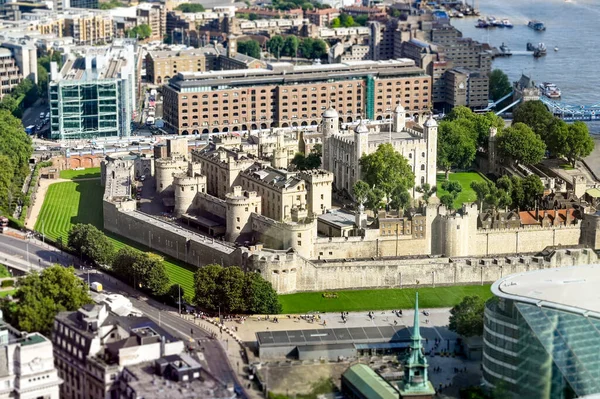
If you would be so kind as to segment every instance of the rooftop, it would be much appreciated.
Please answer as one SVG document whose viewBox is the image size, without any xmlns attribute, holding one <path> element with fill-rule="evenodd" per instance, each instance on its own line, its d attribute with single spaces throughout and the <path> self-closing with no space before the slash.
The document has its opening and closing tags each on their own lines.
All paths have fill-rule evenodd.
<svg viewBox="0 0 600 399">
<path fill-rule="evenodd" d="M 539 270 L 520 273 L 507 276 L 495 282 L 492 286 L 492 291 L 496 296 L 522 302 L 534 304 L 540 307 L 546 307 L 559 309 L 581 314 L 596 313 L 596 317 L 600 317 L 600 292 L 598 288 L 600 284 L 600 265 L 578 266 Z"/>
<path fill-rule="evenodd" d="M 354 214 L 344 210 L 336 210 L 318 216 L 318 220 L 335 226 L 340 228 L 355 227 L 355 220 L 356 216 Z"/>
<path fill-rule="evenodd" d="M 366 397 L 373 399 L 393 399 L 399 397 L 399 392 L 384 379 L 367 365 L 363 364 L 356 364 L 345 371 L 342 377 L 348 381 Z"/>
</svg>

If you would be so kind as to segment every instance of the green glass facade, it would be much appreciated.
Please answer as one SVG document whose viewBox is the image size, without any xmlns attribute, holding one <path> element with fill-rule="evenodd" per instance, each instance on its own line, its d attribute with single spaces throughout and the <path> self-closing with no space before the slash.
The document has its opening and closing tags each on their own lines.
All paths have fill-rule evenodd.
<svg viewBox="0 0 600 399">
<path fill-rule="evenodd" d="M 129 136 L 133 105 L 133 101 L 130 97 L 131 90 L 126 87 L 130 81 L 119 79 L 108 79 L 104 80 L 64 80 L 51 84 L 49 89 L 52 139 L 72 139 L 119 136 Z"/>
<path fill-rule="evenodd" d="M 488 386 L 511 393 L 516 398 L 571 398 L 600 393 L 600 319 L 561 309 L 499 297 L 491 300 L 486 304 L 484 329 L 483 378 Z"/>
</svg>

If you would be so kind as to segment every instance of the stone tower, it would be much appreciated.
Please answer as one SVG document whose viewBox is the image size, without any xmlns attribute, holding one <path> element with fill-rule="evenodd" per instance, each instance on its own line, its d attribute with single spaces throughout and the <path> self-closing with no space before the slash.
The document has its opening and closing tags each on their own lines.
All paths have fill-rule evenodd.
<svg viewBox="0 0 600 399">
<path fill-rule="evenodd" d="M 426 165 L 427 171 L 426 182 L 432 187 L 436 186 L 437 160 L 438 125 L 433 115 L 429 115 L 429 118 L 425 122 L 423 126 L 423 135 L 427 144 Z"/>
<path fill-rule="evenodd" d="M 393 122 L 393 131 L 395 132 L 399 132 L 403 130 L 406 126 L 406 112 L 403 106 L 399 104 L 398 105 L 394 111 Z"/>
<path fill-rule="evenodd" d="M 324 169 L 331 171 L 333 171 L 333 161 L 331 151 L 330 139 L 332 135 L 339 133 L 339 115 L 337 111 L 333 108 L 329 108 L 324 112 L 322 116 L 322 120 L 321 131 L 323 135 L 322 156 L 322 164 Z"/>
<path fill-rule="evenodd" d="M 488 173 L 492 173 L 495 174 L 497 169 L 497 161 L 498 163 L 497 154 L 497 128 L 493 127 L 490 127 L 490 131 L 488 143 Z"/>
<path fill-rule="evenodd" d="M 235 35 L 230 35 L 228 36 L 227 49 L 227 57 L 232 58 L 236 56 L 237 54 L 237 39 Z"/>
<path fill-rule="evenodd" d="M 418 293 L 417 291 L 414 314 L 414 322 L 408 356 L 404 359 L 404 378 L 398 385 L 401 398 L 432 398 L 435 394 L 435 390 L 428 378 L 428 363 L 423 350 L 422 343 L 422 338 L 420 334 L 418 298 Z"/>
<path fill-rule="evenodd" d="M 354 130 L 355 160 L 357 166 L 360 159 L 363 155 L 367 153 L 368 149 L 368 141 L 369 129 L 366 124 L 365 120 L 361 120 Z M 358 173 L 357 178 L 358 180 L 360 177 L 360 173 Z M 357 168 L 359 172 L 360 168 Z"/>
<path fill-rule="evenodd" d="M 240 237 L 250 236 L 252 232 L 252 226 L 251 217 L 252 213 L 260 214 L 262 207 L 262 199 L 255 191 L 244 191 L 241 186 L 234 186 L 232 192 L 227 194 L 225 199 L 226 207 L 226 231 L 225 240 L 231 242 L 236 242 Z"/>
</svg>

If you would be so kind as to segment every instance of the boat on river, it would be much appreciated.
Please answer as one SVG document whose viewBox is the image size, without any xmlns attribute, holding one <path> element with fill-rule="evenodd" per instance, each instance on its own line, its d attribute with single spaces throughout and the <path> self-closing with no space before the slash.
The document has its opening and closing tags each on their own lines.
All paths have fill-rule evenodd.
<svg viewBox="0 0 600 399">
<path fill-rule="evenodd" d="M 528 22 L 528 27 L 536 31 L 545 31 L 546 29 L 545 24 L 542 22 L 538 20 L 532 20 Z"/>
<path fill-rule="evenodd" d="M 544 82 L 539 85 L 539 86 L 542 92 L 542 94 L 549 98 L 553 99 L 557 99 L 561 97 L 561 91 L 555 84 L 548 82 Z"/>
</svg>

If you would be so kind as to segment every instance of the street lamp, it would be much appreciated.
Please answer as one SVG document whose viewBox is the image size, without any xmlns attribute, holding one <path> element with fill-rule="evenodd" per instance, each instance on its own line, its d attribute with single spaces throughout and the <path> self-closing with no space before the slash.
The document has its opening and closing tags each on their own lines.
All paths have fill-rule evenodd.
<svg viewBox="0 0 600 399">
<path fill-rule="evenodd" d="M 181 287 L 179 283 L 177 284 L 178 286 L 178 297 L 179 299 L 178 298 L 179 311 L 179 315 L 181 315 Z"/>
</svg>

